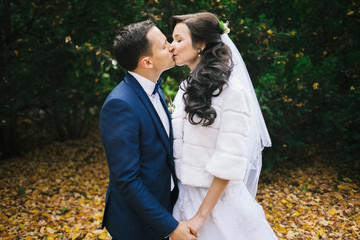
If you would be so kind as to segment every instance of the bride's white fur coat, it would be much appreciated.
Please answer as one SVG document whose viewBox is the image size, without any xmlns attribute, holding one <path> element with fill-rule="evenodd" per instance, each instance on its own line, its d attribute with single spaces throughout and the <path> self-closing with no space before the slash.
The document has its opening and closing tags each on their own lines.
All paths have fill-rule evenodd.
<svg viewBox="0 0 360 240">
<path fill-rule="evenodd" d="M 230 184 L 243 180 L 245 174 L 248 158 L 247 154 L 248 150 L 250 116 L 249 101 L 249 94 L 246 89 L 236 84 L 230 84 L 225 86 L 223 92 L 217 97 L 212 97 L 212 107 L 216 110 L 217 116 L 214 123 L 210 126 L 193 125 L 190 123 L 184 110 L 183 96 L 184 92 L 180 88 L 174 100 L 175 109 L 172 115 L 172 119 L 174 138 L 174 152 L 175 164 L 177 176 L 183 184 L 199 187 L 209 187 L 214 177 L 231 180 Z"/>
</svg>

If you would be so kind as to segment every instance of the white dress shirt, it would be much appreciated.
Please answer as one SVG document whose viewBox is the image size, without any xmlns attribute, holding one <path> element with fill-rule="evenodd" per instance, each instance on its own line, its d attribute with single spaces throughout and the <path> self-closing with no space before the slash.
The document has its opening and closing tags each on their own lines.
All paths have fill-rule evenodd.
<svg viewBox="0 0 360 240">
<path fill-rule="evenodd" d="M 158 93 L 152 94 L 155 87 L 155 83 L 148 79 L 134 72 L 129 71 L 130 74 L 135 77 L 135 78 L 139 83 L 142 87 L 148 96 L 154 107 L 157 113 L 160 118 L 163 125 L 168 136 L 169 138 L 169 131 L 170 127 L 169 124 L 169 119 L 161 102 L 160 97 Z"/>
</svg>

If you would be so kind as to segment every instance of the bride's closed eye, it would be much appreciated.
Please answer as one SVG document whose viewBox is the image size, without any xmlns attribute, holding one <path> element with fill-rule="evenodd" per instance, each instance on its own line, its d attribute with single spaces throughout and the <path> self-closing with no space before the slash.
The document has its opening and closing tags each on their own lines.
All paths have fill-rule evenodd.
<svg viewBox="0 0 360 240">
<path fill-rule="evenodd" d="M 177 34 L 173 39 L 173 43 L 174 42 L 180 43 L 182 41 L 182 37 L 181 39 Z"/>
<path fill-rule="evenodd" d="M 182 42 L 182 39 L 176 37 L 175 40 L 174 38 L 172 43 L 178 43 Z"/>
</svg>

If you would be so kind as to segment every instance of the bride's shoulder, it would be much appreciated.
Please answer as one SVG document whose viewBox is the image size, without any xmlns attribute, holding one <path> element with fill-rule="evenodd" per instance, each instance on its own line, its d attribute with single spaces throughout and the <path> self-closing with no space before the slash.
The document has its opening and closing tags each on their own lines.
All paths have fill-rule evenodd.
<svg viewBox="0 0 360 240">
<path fill-rule="evenodd" d="M 236 79 L 232 79 L 232 81 L 229 81 L 229 82 L 224 90 L 224 97 L 227 98 L 249 98 L 250 94 L 250 92 Z"/>
<path fill-rule="evenodd" d="M 186 82 L 185 80 L 183 81 L 179 84 L 178 90 L 176 94 L 173 103 L 174 101 L 175 105 L 180 105 L 182 102 L 182 98 L 185 92 L 184 91 Z"/>
</svg>

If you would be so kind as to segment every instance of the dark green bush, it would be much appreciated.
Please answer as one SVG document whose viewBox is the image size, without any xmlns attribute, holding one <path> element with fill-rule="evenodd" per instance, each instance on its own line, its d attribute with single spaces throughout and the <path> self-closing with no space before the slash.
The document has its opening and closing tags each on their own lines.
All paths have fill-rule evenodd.
<svg viewBox="0 0 360 240">
<path fill-rule="evenodd" d="M 98 119 L 99 110 L 107 94 L 123 77 L 125 72 L 112 61 L 111 46 L 114 33 L 121 26 L 151 17 L 172 41 L 168 23 L 171 15 L 203 11 L 214 12 L 223 21 L 229 20 L 231 31 L 230 35 L 241 52 L 254 84 L 273 142 L 273 147 L 265 151 L 264 162 L 266 170 L 284 161 L 301 160 L 320 154 L 339 163 L 343 160 L 358 159 L 360 123 L 359 109 L 360 41 L 360 4 L 356 2 L 335 0 L 325 1 L 230 1 L 161 0 L 157 1 L 71 1 L 39 1 L 4 1 L 0 11 L 1 19 L 9 20 L 1 23 L 1 82 L 0 129 L 2 153 L 13 151 L 25 141 L 31 141 L 33 134 L 24 135 L 26 123 L 38 124 L 37 132 L 45 129 L 48 134 L 60 140 L 82 137 L 91 129 L 86 128 L 93 119 Z M 177 67 L 163 74 L 164 83 L 163 88 L 168 102 L 173 99 L 180 81 L 186 77 L 188 69 Z"/>
</svg>

